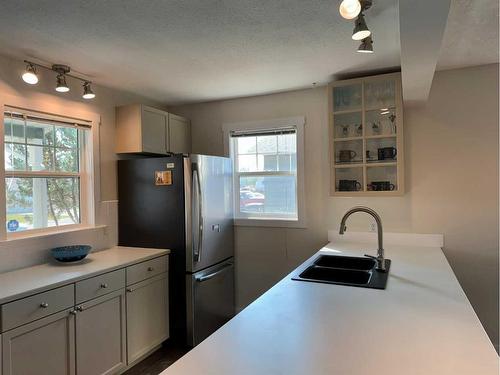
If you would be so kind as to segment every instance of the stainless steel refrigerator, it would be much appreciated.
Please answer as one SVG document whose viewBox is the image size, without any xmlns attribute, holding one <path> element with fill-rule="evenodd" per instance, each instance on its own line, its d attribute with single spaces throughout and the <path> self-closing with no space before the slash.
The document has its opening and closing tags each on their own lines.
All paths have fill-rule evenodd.
<svg viewBox="0 0 500 375">
<path fill-rule="evenodd" d="M 171 249 L 169 269 L 170 330 L 172 339 L 192 346 L 196 345 L 230 319 L 234 314 L 234 259 L 232 173 L 231 159 L 201 155 L 176 156 L 118 160 L 119 230 L 119 245 L 125 246 L 162 248 Z"/>
</svg>

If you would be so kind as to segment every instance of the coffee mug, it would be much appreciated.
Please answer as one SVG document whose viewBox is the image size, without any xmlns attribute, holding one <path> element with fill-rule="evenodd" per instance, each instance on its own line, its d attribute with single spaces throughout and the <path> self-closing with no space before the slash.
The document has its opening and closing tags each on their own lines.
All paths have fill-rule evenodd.
<svg viewBox="0 0 500 375">
<path fill-rule="evenodd" d="M 354 180 L 339 180 L 339 186 L 338 190 L 341 191 L 357 191 L 361 190 L 361 185 L 358 181 Z"/>
<path fill-rule="evenodd" d="M 384 147 L 382 148 L 378 148 L 378 160 L 394 160 L 397 154 L 397 149 L 394 147 Z"/>
<path fill-rule="evenodd" d="M 391 191 L 395 190 L 395 185 L 391 183 L 389 182 L 391 181 L 372 181 L 371 184 L 367 184 L 368 190 L 375 191 Z"/>
<path fill-rule="evenodd" d="M 339 161 L 342 162 L 348 162 L 352 161 L 357 154 L 355 151 L 351 150 L 340 150 L 339 153 Z"/>
</svg>

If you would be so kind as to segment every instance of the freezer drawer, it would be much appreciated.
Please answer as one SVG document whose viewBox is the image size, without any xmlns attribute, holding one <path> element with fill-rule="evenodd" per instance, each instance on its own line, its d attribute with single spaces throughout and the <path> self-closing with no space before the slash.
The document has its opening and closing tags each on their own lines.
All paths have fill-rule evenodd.
<svg viewBox="0 0 500 375">
<path fill-rule="evenodd" d="M 234 294 L 234 260 L 231 258 L 214 266 L 193 274 L 186 274 L 187 290 L 187 309 L 188 333 L 187 342 L 192 346 L 197 345 L 212 333 L 219 328 L 234 316 L 235 305 Z"/>
</svg>

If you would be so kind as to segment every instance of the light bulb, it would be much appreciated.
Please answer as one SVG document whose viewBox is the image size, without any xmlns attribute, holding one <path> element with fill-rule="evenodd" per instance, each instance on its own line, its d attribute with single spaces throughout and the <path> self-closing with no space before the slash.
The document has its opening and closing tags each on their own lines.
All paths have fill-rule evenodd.
<svg viewBox="0 0 500 375">
<path fill-rule="evenodd" d="M 343 0 L 340 5 L 339 7 L 339 11 L 342 17 L 349 20 L 354 18 L 358 16 L 358 15 L 361 11 L 361 5 L 359 0 Z"/>
<path fill-rule="evenodd" d="M 28 64 L 25 71 L 22 76 L 23 81 L 29 84 L 33 85 L 38 83 L 38 77 L 36 73 L 35 67 L 31 64 Z"/>
</svg>

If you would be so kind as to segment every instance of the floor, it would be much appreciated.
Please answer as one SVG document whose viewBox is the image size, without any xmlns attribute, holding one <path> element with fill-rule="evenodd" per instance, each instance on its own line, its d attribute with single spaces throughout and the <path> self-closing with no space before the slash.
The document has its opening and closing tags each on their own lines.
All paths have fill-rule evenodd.
<svg viewBox="0 0 500 375">
<path fill-rule="evenodd" d="M 167 343 L 165 344 L 159 349 L 127 371 L 122 375 L 157 375 L 164 370 L 189 351 L 189 349 L 184 347 L 178 347 Z"/>
</svg>

